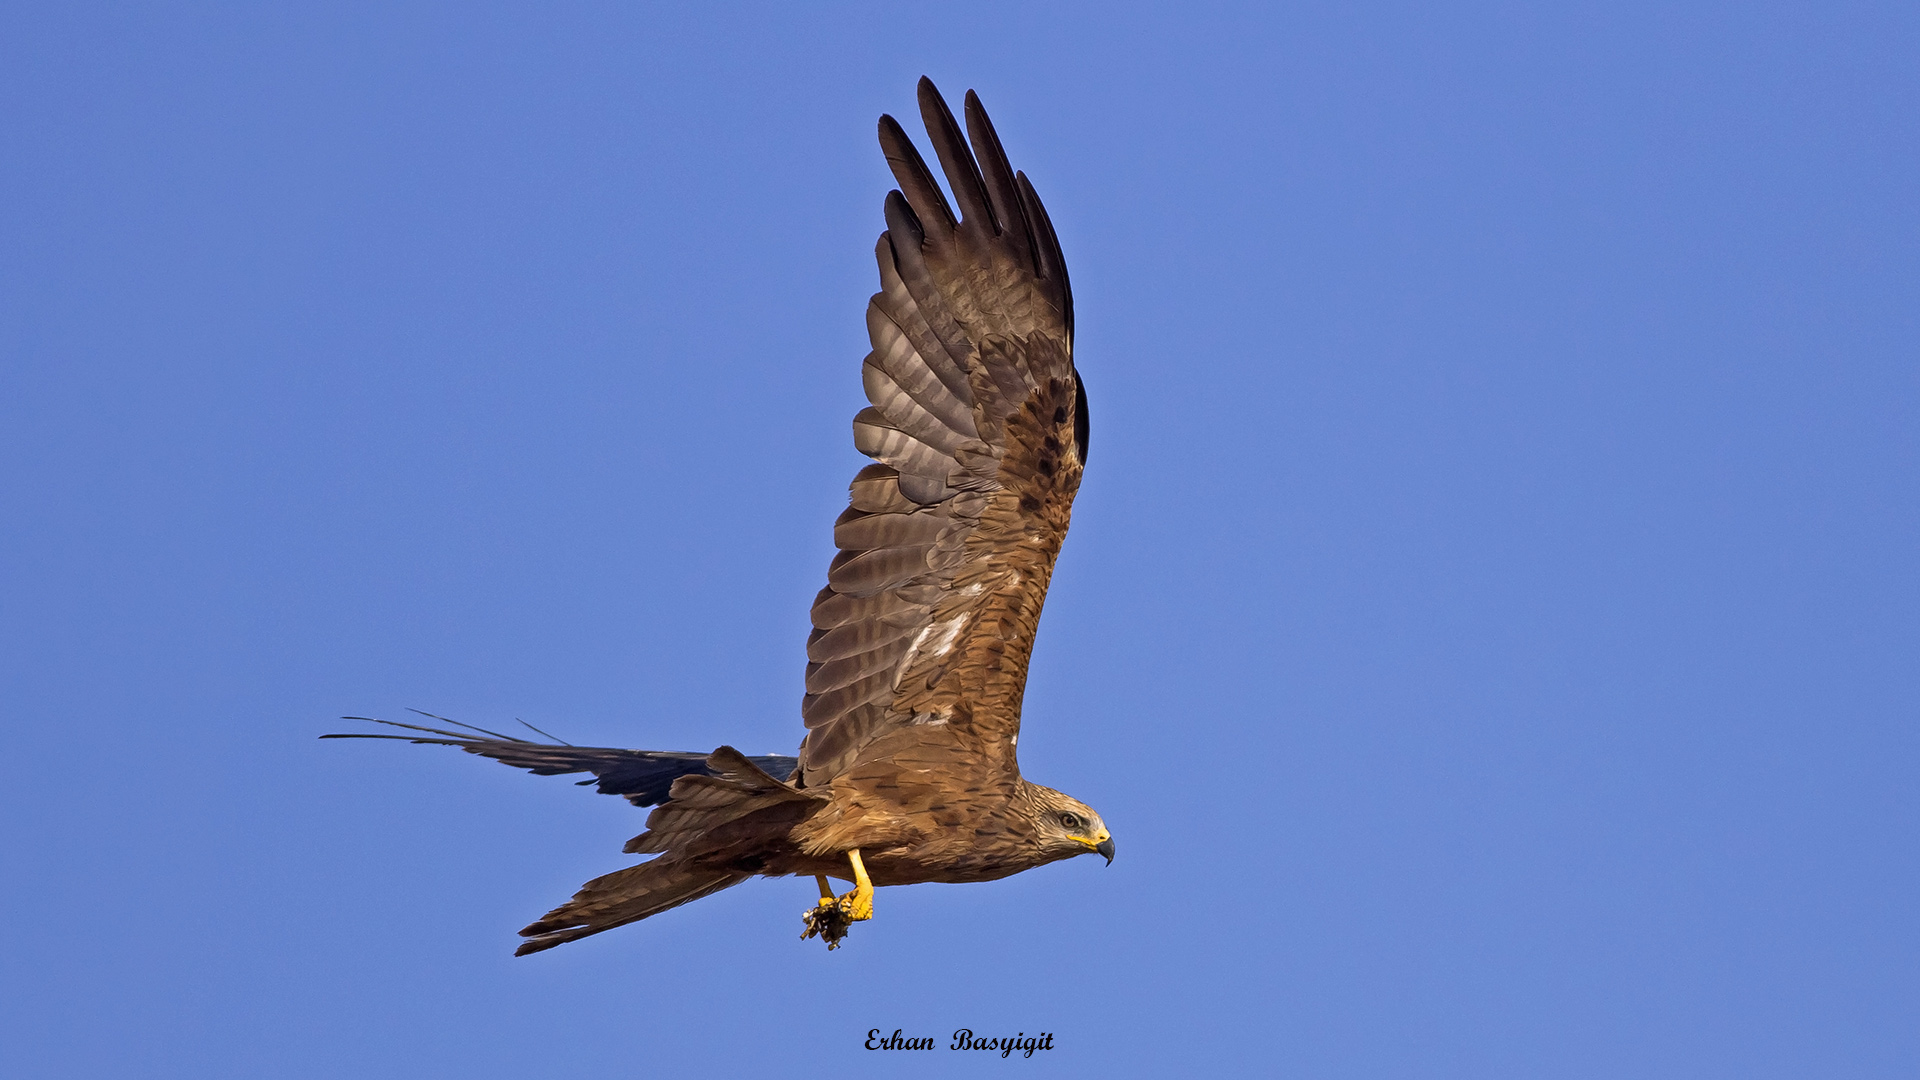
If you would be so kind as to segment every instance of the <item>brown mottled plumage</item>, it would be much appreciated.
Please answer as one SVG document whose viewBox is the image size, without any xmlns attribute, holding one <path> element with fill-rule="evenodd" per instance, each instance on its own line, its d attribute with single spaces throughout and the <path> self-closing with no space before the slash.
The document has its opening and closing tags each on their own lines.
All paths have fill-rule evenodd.
<svg viewBox="0 0 1920 1080">
<path fill-rule="evenodd" d="M 761 875 L 829 875 L 855 880 L 861 887 L 837 901 L 828 893 L 808 923 L 836 945 L 848 921 L 869 917 L 872 885 L 987 881 L 1092 850 L 1112 858 L 1112 840 L 1097 814 L 1080 802 L 1021 778 L 1016 753 L 1027 668 L 1044 599 L 1083 471 L 1088 437 L 1087 398 L 1072 360 L 1072 303 L 1066 270 L 1051 223 L 1024 174 L 1014 173 L 976 96 L 966 95 L 966 137 L 930 81 L 918 85 L 922 116 L 959 210 L 957 216 L 911 141 L 890 115 L 880 120 L 880 142 L 900 188 L 888 195 L 877 255 L 882 286 L 866 313 L 872 348 L 861 373 L 870 404 L 854 420 L 855 444 L 876 462 L 857 473 L 834 533 L 838 551 L 814 605 L 802 713 L 807 730 L 798 758 L 748 758 L 727 746 L 705 755 L 584 748 L 408 725 L 421 735 L 372 736 L 451 744 L 540 773 L 593 772 L 600 789 L 656 808 L 626 851 L 658 858 L 590 881 L 573 899 L 523 930 L 522 955 L 622 925 Z"/>
</svg>

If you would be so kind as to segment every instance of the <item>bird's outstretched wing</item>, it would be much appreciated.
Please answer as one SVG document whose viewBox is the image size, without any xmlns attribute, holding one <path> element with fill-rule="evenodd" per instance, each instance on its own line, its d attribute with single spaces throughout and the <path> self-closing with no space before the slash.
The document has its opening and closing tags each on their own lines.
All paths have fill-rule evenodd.
<svg viewBox="0 0 1920 1080">
<path fill-rule="evenodd" d="M 342 717 L 407 729 L 419 734 L 344 733 L 324 735 L 320 738 L 367 738 L 401 740 L 419 744 L 451 745 L 542 776 L 589 772 L 595 779 L 576 782 L 582 786 L 595 785 L 600 793 L 621 795 L 640 808 L 666 802 L 674 780 L 684 775 L 711 776 L 706 753 L 672 752 L 574 746 L 556 741 L 538 742 L 477 728 L 441 717 L 431 718 L 469 729 L 465 732 L 362 717 Z M 797 765 L 797 758 L 773 755 L 748 758 L 754 765 L 781 780 L 789 778 Z"/>
<path fill-rule="evenodd" d="M 1025 174 L 1013 172 L 977 96 L 967 93 L 965 137 L 931 81 L 920 80 L 919 103 L 928 134 L 960 209 L 957 217 L 911 140 L 891 116 L 881 118 L 879 139 L 900 188 L 888 195 L 877 255 L 882 286 L 866 313 L 872 348 L 862 370 L 870 406 L 854 418 L 855 444 L 877 462 L 859 471 L 851 486 L 851 505 L 835 524 L 836 556 L 812 611 L 799 782 L 811 788 L 849 770 L 878 739 L 894 748 L 913 726 L 943 726 L 979 762 L 1012 764 L 1028 661 L 1038 620 L 1087 455 L 1087 402 L 1072 357 L 1072 306 L 1068 277 L 1053 227 Z"/>
</svg>

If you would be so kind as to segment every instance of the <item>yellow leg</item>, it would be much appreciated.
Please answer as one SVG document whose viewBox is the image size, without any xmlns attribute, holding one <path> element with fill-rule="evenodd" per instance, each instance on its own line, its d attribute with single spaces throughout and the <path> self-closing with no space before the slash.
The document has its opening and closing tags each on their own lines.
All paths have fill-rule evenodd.
<svg viewBox="0 0 1920 1080">
<path fill-rule="evenodd" d="M 846 902 L 849 917 L 854 921 L 865 921 L 873 918 L 873 904 L 874 888 L 864 867 L 859 850 L 855 848 L 848 853 L 854 876 L 856 888 L 842 899 Z"/>
<path fill-rule="evenodd" d="M 874 887 L 865 869 L 859 850 L 854 848 L 848 852 L 855 888 L 843 896 L 834 897 L 827 875 L 815 875 L 821 897 L 817 906 L 805 913 L 803 938 L 822 937 L 830 950 L 835 949 L 846 936 L 851 922 L 871 920 L 873 913 Z"/>
</svg>

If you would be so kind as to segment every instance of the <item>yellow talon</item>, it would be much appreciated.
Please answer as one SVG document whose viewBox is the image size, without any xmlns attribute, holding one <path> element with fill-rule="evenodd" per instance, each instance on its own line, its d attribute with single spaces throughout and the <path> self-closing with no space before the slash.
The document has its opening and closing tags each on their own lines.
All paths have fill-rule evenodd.
<svg viewBox="0 0 1920 1080">
<path fill-rule="evenodd" d="M 830 951 L 837 948 L 846 935 L 851 922 L 871 920 L 873 913 L 873 886 L 864 868 L 859 852 L 856 848 L 848 853 L 856 886 L 853 890 L 839 897 L 834 896 L 826 875 L 816 875 L 816 881 L 821 895 L 816 907 L 804 913 L 802 939 L 808 939 L 818 936 L 825 940 Z"/>
<path fill-rule="evenodd" d="M 839 898 L 839 902 L 852 922 L 872 920 L 874 888 L 866 872 L 858 849 L 853 849 L 848 852 L 857 888 Z"/>
</svg>

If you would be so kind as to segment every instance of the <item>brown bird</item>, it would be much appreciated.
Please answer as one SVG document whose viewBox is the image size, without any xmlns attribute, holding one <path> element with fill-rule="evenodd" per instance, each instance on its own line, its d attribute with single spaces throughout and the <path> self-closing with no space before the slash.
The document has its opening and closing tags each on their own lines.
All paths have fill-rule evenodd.
<svg viewBox="0 0 1920 1080">
<path fill-rule="evenodd" d="M 803 934 L 836 947 L 852 922 L 870 919 L 875 885 L 988 881 L 1092 851 L 1113 860 L 1114 844 L 1099 814 L 1074 798 L 1022 778 L 1016 753 L 1025 683 L 1037 624 L 1088 454 L 1088 399 L 1072 359 L 1073 316 L 1068 276 L 1052 224 L 1026 175 L 1014 172 L 975 93 L 965 96 L 966 135 L 929 79 L 918 83 L 920 113 L 959 210 L 957 215 L 910 139 L 891 115 L 880 117 L 879 140 L 900 189 L 888 193 L 877 253 L 881 284 L 866 310 L 872 348 L 861 370 L 870 405 L 853 422 L 855 446 L 876 461 L 854 476 L 849 507 L 834 524 L 837 553 L 813 606 L 799 757 L 748 757 L 725 745 L 708 755 L 585 747 L 531 741 L 461 725 L 472 733 L 402 724 L 419 735 L 338 735 L 453 745 L 539 774 L 592 773 L 600 790 L 655 809 L 625 851 L 657 858 L 589 881 L 572 899 L 521 931 L 520 956 L 636 921 L 759 876 L 815 875 L 821 895 Z M 827 878 L 851 880 L 855 888 L 836 898 Z"/>
</svg>

